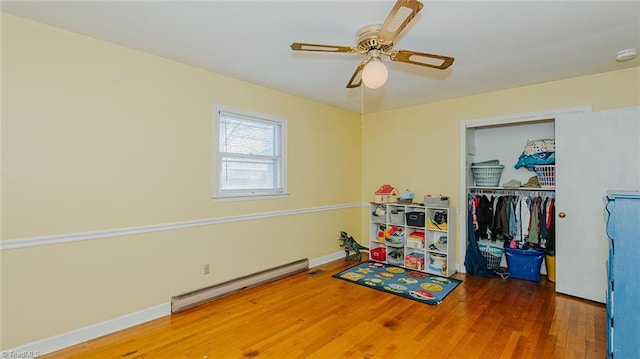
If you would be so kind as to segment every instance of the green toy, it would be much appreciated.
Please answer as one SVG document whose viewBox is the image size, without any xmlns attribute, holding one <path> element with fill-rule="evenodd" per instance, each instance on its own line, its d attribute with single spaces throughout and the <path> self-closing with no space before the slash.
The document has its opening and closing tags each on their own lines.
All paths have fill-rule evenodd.
<svg viewBox="0 0 640 359">
<path fill-rule="evenodd" d="M 351 236 L 349 236 L 346 232 L 342 231 L 339 240 L 344 241 L 340 246 L 345 248 L 345 260 L 348 261 L 352 260 L 355 261 L 361 261 L 361 254 L 360 250 L 365 249 L 363 250 L 368 250 L 368 248 L 361 245 Z"/>
</svg>

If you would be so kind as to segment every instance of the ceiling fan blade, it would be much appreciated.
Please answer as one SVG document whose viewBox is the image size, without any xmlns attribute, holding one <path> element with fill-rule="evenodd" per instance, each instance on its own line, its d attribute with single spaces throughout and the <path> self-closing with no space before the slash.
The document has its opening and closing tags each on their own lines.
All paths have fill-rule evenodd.
<svg viewBox="0 0 640 359">
<path fill-rule="evenodd" d="M 455 59 L 451 57 L 440 55 L 416 52 L 414 51 L 398 50 L 392 52 L 389 56 L 392 61 L 395 61 L 424 66 L 439 69 L 446 69 L 452 65 Z"/>
<path fill-rule="evenodd" d="M 419 1 L 415 0 L 398 0 L 384 22 L 377 36 L 380 42 L 386 44 L 392 43 L 396 37 L 408 24 L 422 8 L 423 4 Z"/>
<path fill-rule="evenodd" d="M 359 64 L 348 83 L 346 87 L 347 88 L 356 88 L 362 85 L 362 71 L 364 67 L 367 63 L 367 61 L 364 61 Z"/>
<path fill-rule="evenodd" d="M 327 45 L 317 44 L 301 43 L 295 42 L 290 45 L 291 49 L 297 51 L 308 51 L 331 52 L 337 52 L 348 53 L 356 51 L 353 47 L 345 46 L 341 46 Z"/>
</svg>

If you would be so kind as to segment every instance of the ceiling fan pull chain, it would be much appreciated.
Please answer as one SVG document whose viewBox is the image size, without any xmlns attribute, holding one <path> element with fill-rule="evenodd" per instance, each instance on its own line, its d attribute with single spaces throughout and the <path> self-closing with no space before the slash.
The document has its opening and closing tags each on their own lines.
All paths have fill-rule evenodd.
<svg viewBox="0 0 640 359">
<path fill-rule="evenodd" d="M 364 95 L 364 86 L 360 86 L 361 91 L 360 105 L 360 109 L 361 127 L 365 126 L 364 125 L 363 121 L 364 105 L 364 99 L 363 101 Z"/>
</svg>

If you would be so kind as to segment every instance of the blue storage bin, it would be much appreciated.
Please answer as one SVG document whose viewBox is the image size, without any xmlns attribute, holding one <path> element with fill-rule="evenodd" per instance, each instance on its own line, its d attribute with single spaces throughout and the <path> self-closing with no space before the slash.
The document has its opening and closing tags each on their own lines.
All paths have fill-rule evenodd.
<svg viewBox="0 0 640 359">
<path fill-rule="evenodd" d="M 540 274 L 541 266 L 544 255 L 543 251 L 530 249 L 528 250 L 523 250 L 511 248 L 505 248 L 506 257 L 508 270 L 510 278 L 525 279 L 525 280 L 538 281 L 540 280 Z"/>
</svg>

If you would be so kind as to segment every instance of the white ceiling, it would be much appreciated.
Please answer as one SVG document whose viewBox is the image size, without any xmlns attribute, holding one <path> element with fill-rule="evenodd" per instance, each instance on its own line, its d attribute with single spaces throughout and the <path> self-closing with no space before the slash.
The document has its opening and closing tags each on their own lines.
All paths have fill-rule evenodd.
<svg viewBox="0 0 640 359">
<path fill-rule="evenodd" d="M 344 88 L 356 67 L 366 56 L 357 54 L 293 52 L 288 46 L 293 42 L 301 42 L 348 46 L 354 46 L 356 31 L 365 25 L 383 22 L 394 4 L 395 0 L 323 1 L 2 1 L 2 11 L 71 31 L 203 68 L 232 77 L 356 112 L 361 112 L 361 89 Z M 385 86 L 377 90 L 364 89 L 364 113 L 373 112 L 502 89 L 639 66 L 640 59 L 618 63 L 614 57 L 619 50 L 640 47 L 640 1 L 423 1 L 424 7 L 395 42 L 394 48 L 453 56 L 456 60 L 452 67 L 445 71 L 388 61 L 389 79 Z"/>
</svg>

